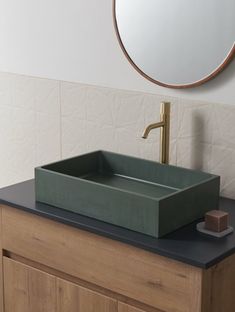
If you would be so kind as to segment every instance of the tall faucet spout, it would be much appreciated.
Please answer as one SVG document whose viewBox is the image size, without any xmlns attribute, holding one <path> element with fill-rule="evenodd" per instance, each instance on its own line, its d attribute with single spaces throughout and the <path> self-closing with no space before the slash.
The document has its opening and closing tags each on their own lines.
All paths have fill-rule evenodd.
<svg viewBox="0 0 235 312">
<path fill-rule="evenodd" d="M 148 136 L 150 132 L 154 129 L 159 128 L 164 126 L 164 122 L 157 122 L 159 123 L 154 123 L 149 125 L 146 127 L 142 136 L 143 139 L 147 139 Z"/>
<path fill-rule="evenodd" d="M 160 161 L 163 163 L 168 164 L 169 162 L 169 156 L 170 126 L 170 103 L 168 102 L 163 102 L 161 105 L 160 118 L 160 122 L 151 124 L 146 127 L 142 136 L 142 138 L 146 139 L 151 131 L 152 130 L 157 128 L 161 128 L 161 146 Z"/>
</svg>

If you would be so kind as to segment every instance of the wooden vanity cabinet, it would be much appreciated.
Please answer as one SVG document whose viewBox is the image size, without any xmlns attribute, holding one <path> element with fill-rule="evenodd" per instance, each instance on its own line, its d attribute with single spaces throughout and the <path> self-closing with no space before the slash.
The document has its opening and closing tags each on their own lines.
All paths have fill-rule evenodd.
<svg viewBox="0 0 235 312">
<path fill-rule="evenodd" d="M 72 283 L 19 262 L 13 260 L 9 258 L 4 257 L 3 262 L 4 284 L 4 298 L 5 312 L 55 312 L 76 312 L 80 311 L 91 312 L 95 311 L 100 312 L 117 312 L 117 302 L 113 299 Z"/>
<path fill-rule="evenodd" d="M 129 245 L 69 226 L 14 208 L 6 206 L 1 206 L 1 254 L 0 263 L 3 267 L 0 271 L 1 280 L 0 287 L 1 312 L 232 312 L 235 305 L 235 297 L 233 293 L 235 288 L 235 257 L 231 256 L 212 268 L 205 270 L 160 256 Z"/>
<path fill-rule="evenodd" d="M 43 312 L 45 311 L 56 312 L 56 281 L 55 277 L 44 272 L 35 269 L 5 257 L 3 259 L 4 290 L 4 304 L 6 312 L 28 312 L 32 311 L 37 312 Z"/>
<path fill-rule="evenodd" d="M 129 305 L 119 302 L 118 305 L 118 312 L 144 312 L 144 311 Z"/>
</svg>

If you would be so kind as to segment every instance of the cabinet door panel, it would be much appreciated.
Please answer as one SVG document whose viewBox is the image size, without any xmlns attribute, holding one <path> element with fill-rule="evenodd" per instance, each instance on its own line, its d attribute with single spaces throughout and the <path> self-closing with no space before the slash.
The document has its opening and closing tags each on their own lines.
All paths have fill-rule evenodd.
<svg viewBox="0 0 235 312">
<path fill-rule="evenodd" d="M 117 301 L 115 300 L 87 289 L 61 279 L 57 279 L 57 292 L 58 290 L 57 298 L 57 302 L 58 312 L 117 312 Z"/>
<path fill-rule="evenodd" d="M 5 312 L 56 312 L 56 278 L 48 274 L 41 271 L 15 261 L 4 257 L 3 263 L 4 281 L 4 290 Z"/>
<path fill-rule="evenodd" d="M 131 306 L 126 304 L 122 303 L 119 302 L 118 305 L 118 312 L 145 312 L 145 311 Z"/>
</svg>

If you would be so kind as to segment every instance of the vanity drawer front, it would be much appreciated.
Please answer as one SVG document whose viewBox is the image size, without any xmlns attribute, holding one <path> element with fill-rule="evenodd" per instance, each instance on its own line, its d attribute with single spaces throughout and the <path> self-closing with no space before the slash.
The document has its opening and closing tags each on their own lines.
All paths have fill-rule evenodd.
<svg viewBox="0 0 235 312">
<path fill-rule="evenodd" d="M 201 277 L 202 273 L 200 269 L 175 261 L 157 255 L 107 238 L 84 231 L 13 208 L 3 206 L 2 212 L 3 224 L 3 249 L 10 251 L 21 256 L 97 285 L 130 298 L 159 309 L 166 312 L 189 312 L 191 306 L 198 307 L 196 311 L 200 311 L 201 289 Z"/>
</svg>

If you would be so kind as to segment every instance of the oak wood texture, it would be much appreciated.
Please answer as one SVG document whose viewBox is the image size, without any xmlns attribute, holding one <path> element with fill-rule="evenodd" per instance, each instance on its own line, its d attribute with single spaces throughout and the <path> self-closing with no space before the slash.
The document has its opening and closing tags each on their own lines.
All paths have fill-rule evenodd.
<svg viewBox="0 0 235 312">
<path fill-rule="evenodd" d="M 163 311 L 144 304 L 136 300 L 134 300 L 123 295 L 114 292 L 110 290 L 96 285 L 67 274 L 63 272 L 59 271 L 36 262 L 25 258 L 8 251 L 5 251 L 5 255 L 9 258 L 26 265 L 47 273 L 65 281 L 70 282 L 74 284 L 90 290 L 94 292 L 124 303 L 132 307 L 132 306 L 138 308 L 147 312 L 163 312 Z"/>
<path fill-rule="evenodd" d="M 118 312 L 144 312 L 146 311 L 142 310 L 139 309 L 126 304 L 119 302 L 118 305 Z"/>
<path fill-rule="evenodd" d="M 202 270 L 185 264 L 162 257 L 128 245 L 87 232 L 80 230 L 13 208 L 2 206 L 3 228 L 3 248 L 21 256 L 32 260 L 68 274 L 123 295 L 163 311 L 172 312 L 189 312 L 192 306 L 194 307 L 194 312 L 199 312 L 201 307 L 201 284 Z"/>
<path fill-rule="evenodd" d="M 62 279 L 57 279 L 57 312 L 113 312 L 117 312 L 117 300 L 112 299 L 87 289 L 79 286 L 70 282 L 68 282 Z"/>
<path fill-rule="evenodd" d="M 217 265 L 213 267 L 205 272 L 206 277 L 207 289 L 207 294 L 205 290 L 202 295 L 208 299 L 204 300 L 204 304 L 201 312 L 235 312 L 235 255 L 232 255 Z"/>
<path fill-rule="evenodd" d="M 48 274 L 19 263 L 12 260 L 4 257 L 3 263 L 4 273 L 4 294 L 5 308 L 4 312 L 56 312 L 56 278 Z"/>
<path fill-rule="evenodd" d="M 5 307 L 5 312 L 95 312 L 117 312 L 117 300 L 112 299 L 90 290 L 41 271 L 34 268 L 8 258 L 4 257 L 4 267 L 5 285 L 4 289 Z"/>
</svg>

